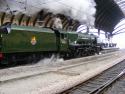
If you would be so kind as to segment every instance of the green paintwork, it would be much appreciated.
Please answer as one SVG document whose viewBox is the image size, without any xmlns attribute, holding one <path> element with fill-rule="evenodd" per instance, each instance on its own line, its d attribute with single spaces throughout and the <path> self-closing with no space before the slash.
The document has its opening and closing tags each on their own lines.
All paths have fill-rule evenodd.
<svg viewBox="0 0 125 94">
<path fill-rule="evenodd" d="M 63 39 L 61 36 L 60 39 L 60 51 L 66 51 L 67 53 L 68 49 L 68 41 L 67 34 L 64 32 L 60 33 L 64 35 Z"/>
<path fill-rule="evenodd" d="M 91 44 L 91 35 L 90 35 L 86 33 L 79 33 L 78 36 L 78 42 L 82 44 L 88 45 Z"/>
<path fill-rule="evenodd" d="M 91 39 L 91 35 L 84 33 L 71 32 L 68 32 L 68 37 L 71 43 L 75 41 L 90 41 Z"/>
<path fill-rule="evenodd" d="M 12 31 L 8 34 L 3 34 L 2 37 L 2 52 L 5 53 L 26 52 L 30 52 L 47 51 L 57 51 L 56 39 L 54 31 L 53 31 L 50 29 L 37 27 L 21 26 L 14 26 L 13 24 L 12 29 Z M 60 46 L 60 51 L 66 51 L 67 49 L 67 43 L 62 43 L 61 41 Z M 36 43 L 35 45 L 32 45 L 31 41 L 33 37 L 35 37 Z"/>
<path fill-rule="evenodd" d="M 94 43 L 95 39 L 96 36 L 85 33 L 69 32 L 68 33 L 67 32 L 70 43 L 76 43 L 87 45 L 92 45 Z M 77 42 L 75 42 L 75 41 L 76 41 Z"/>
<path fill-rule="evenodd" d="M 67 32 L 67 33 L 69 40 L 70 43 L 75 42 L 78 38 L 78 33 L 76 32 Z"/>
<path fill-rule="evenodd" d="M 10 33 L 8 34 L 2 34 L 2 42 L 0 42 L 1 45 L 2 43 L 2 46 L 0 50 L 1 50 L 1 52 L 5 53 L 9 53 L 26 52 L 37 52 L 48 51 L 46 52 L 53 51 L 58 51 L 62 52 L 63 51 L 67 52 L 68 50 L 68 44 L 69 46 L 68 42 L 71 43 L 75 43 L 75 41 L 82 41 L 84 44 L 86 40 L 86 43 L 90 43 L 91 39 L 92 39 L 90 35 L 81 33 L 73 32 L 68 32 L 60 31 L 60 39 L 59 37 L 56 42 L 56 36 L 56 35 L 54 31 L 48 28 L 35 27 L 25 26 L 20 26 L 12 25 L 12 29 Z M 33 45 L 31 42 L 34 36 L 36 42 L 37 43 Z M 59 45 L 59 50 L 58 48 Z"/>
</svg>

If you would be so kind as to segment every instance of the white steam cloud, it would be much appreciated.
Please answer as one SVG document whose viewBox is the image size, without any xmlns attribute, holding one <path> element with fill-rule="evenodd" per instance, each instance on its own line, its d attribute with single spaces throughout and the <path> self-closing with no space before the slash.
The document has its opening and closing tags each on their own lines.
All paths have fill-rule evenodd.
<svg viewBox="0 0 125 94">
<path fill-rule="evenodd" d="M 55 14 L 59 14 L 57 13 L 63 14 L 67 16 L 69 16 L 74 19 L 77 20 L 79 20 L 82 24 L 93 25 L 94 25 L 95 18 L 94 17 L 96 11 L 95 6 L 96 5 L 94 1 L 95 0 L 0 0 L 0 11 L 9 12 L 16 14 L 22 12 L 20 13 L 25 13 L 27 15 L 33 15 L 42 10 L 42 9 L 46 9 L 46 11 L 51 12 Z"/>
</svg>

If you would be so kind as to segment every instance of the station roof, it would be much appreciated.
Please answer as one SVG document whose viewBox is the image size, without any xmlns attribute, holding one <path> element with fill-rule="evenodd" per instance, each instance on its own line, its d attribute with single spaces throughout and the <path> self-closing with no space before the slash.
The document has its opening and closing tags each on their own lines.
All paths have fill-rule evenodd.
<svg viewBox="0 0 125 94">
<path fill-rule="evenodd" d="M 123 14 L 124 9 L 123 2 L 125 3 L 125 1 L 123 0 L 95 0 L 96 4 L 96 13 L 95 17 L 96 17 L 95 23 L 95 27 L 99 29 L 106 31 L 104 32 L 108 32 L 112 33 L 114 28 L 123 17 L 124 19 L 124 12 Z"/>
<path fill-rule="evenodd" d="M 124 4 L 125 2 L 124 0 L 95 0 L 96 4 L 96 8 L 95 23 L 95 27 L 98 29 L 100 29 L 106 32 L 110 32 L 112 34 L 113 31 L 115 26 L 119 23 L 121 19 L 123 19 L 125 15 L 124 14 L 125 9 L 124 11 L 124 6 L 123 2 Z M 66 18 L 63 16 L 61 16 L 63 20 L 62 23 L 63 21 L 63 25 L 64 29 L 66 29 L 70 27 L 71 26 L 73 26 L 73 29 L 71 30 L 76 30 L 77 28 L 80 24 L 78 21 L 73 22 L 75 23 L 70 24 L 71 22 L 71 20 L 68 20 L 66 16 Z M 45 21 L 48 22 L 50 21 Z"/>
<path fill-rule="evenodd" d="M 124 8 L 125 2 L 124 0 L 95 0 L 96 4 L 96 8 L 95 23 L 95 27 L 98 29 L 100 29 L 106 32 L 110 32 L 112 34 L 113 31 L 115 26 L 119 23 L 122 18 L 124 18 L 125 6 Z M 46 22 L 44 23 L 43 23 L 45 27 L 52 27 L 53 23 L 53 15 L 52 13 L 48 13 L 47 11 L 47 14 L 44 10 L 40 10 L 42 11 L 40 12 L 34 16 L 34 19 L 38 18 L 43 21 L 38 21 L 40 22 Z M 70 19 L 64 15 L 58 14 L 61 18 L 63 26 L 64 31 L 66 29 L 67 31 L 70 27 L 71 30 L 76 30 L 77 28 L 80 24 L 77 20 Z M 23 14 L 19 17 L 22 17 L 20 18 L 21 20 L 24 16 L 24 19 L 26 19 L 26 15 L 25 17 Z M 30 17 L 27 17 L 27 18 L 29 21 Z M 33 23 L 37 22 L 35 19 Z M 20 3 L 19 1 L 18 3 Z M 9 7 L 8 9 L 10 9 Z"/>
</svg>

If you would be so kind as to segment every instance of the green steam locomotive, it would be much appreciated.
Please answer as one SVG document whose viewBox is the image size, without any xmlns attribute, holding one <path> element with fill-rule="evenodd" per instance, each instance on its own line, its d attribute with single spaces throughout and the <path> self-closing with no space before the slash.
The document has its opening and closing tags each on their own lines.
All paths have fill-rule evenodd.
<svg viewBox="0 0 125 94">
<path fill-rule="evenodd" d="M 97 43 L 97 37 L 93 35 L 90 35 L 86 33 L 80 33 L 67 31 L 67 32 L 57 29 L 50 28 L 46 28 L 36 27 L 11 25 L 11 31 L 10 28 L 10 24 L 8 23 L 3 25 L 2 25 L 0 29 L 0 60 L 1 64 L 4 64 L 11 63 L 24 60 L 28 60 L 29 62 L 35 60 L 39 60 L 43 57 L 47 56 L 51 56 L 53 54 L 58 54 L 63 57 L 68 58 L 79 57 L 89 55 L 91 55 L 99 52 L 100 48 Z"/>
<path fill-rule="evenodd" d="M 97 38 L 96 36 L 85 33 L 78 33 L 73 29 L 66 29 L 69 24 L 69 21 L 73 27 L 77 27 L 78 22 L 73 20 L 68 21 L 68 19 L 63 15 L 57 15 L 56 17 L 51 13 L 44 13 L 44 11 L 42 11 L 37 14 L 33 16 L 28 16 L 24 14 L 13 15 L 13 14 L 0 13 L 0 64 L 13 64 L 16 62 L 20 61 L 35 62 L 45 57 L 49 57 L 53 54 L 57 54 L 61 57 L 68 58 L 72 58 L 84 56 L 88 55 L 92 55 L 99 52 L 101 48 L 97 42 Z"/>
</svg>

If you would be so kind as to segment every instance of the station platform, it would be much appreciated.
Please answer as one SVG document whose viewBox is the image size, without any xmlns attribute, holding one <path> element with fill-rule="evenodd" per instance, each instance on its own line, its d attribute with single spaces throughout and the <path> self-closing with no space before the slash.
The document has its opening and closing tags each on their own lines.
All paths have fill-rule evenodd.
<svg viewBox="0 0 125 94">
<path fill-rule="evenodd" d="M 117 51 L 115 52 L 105 54 L 92 56 L 81 58 L 64 61 L 57 62 L 55 61 L 51 62 L 50 60 L 46 60 L 47 63 L 42 62 L 41 64 L 41 60 L 39 63 L 32 65 L 22 66 L 13 68 L 5 69 L 0 70 L 0 94 L 57 94 L 61 92 L 77 85 L 93 77 L 107 69 L 117 64 L 125 59 L 125 51 Z"/>
</svg>

